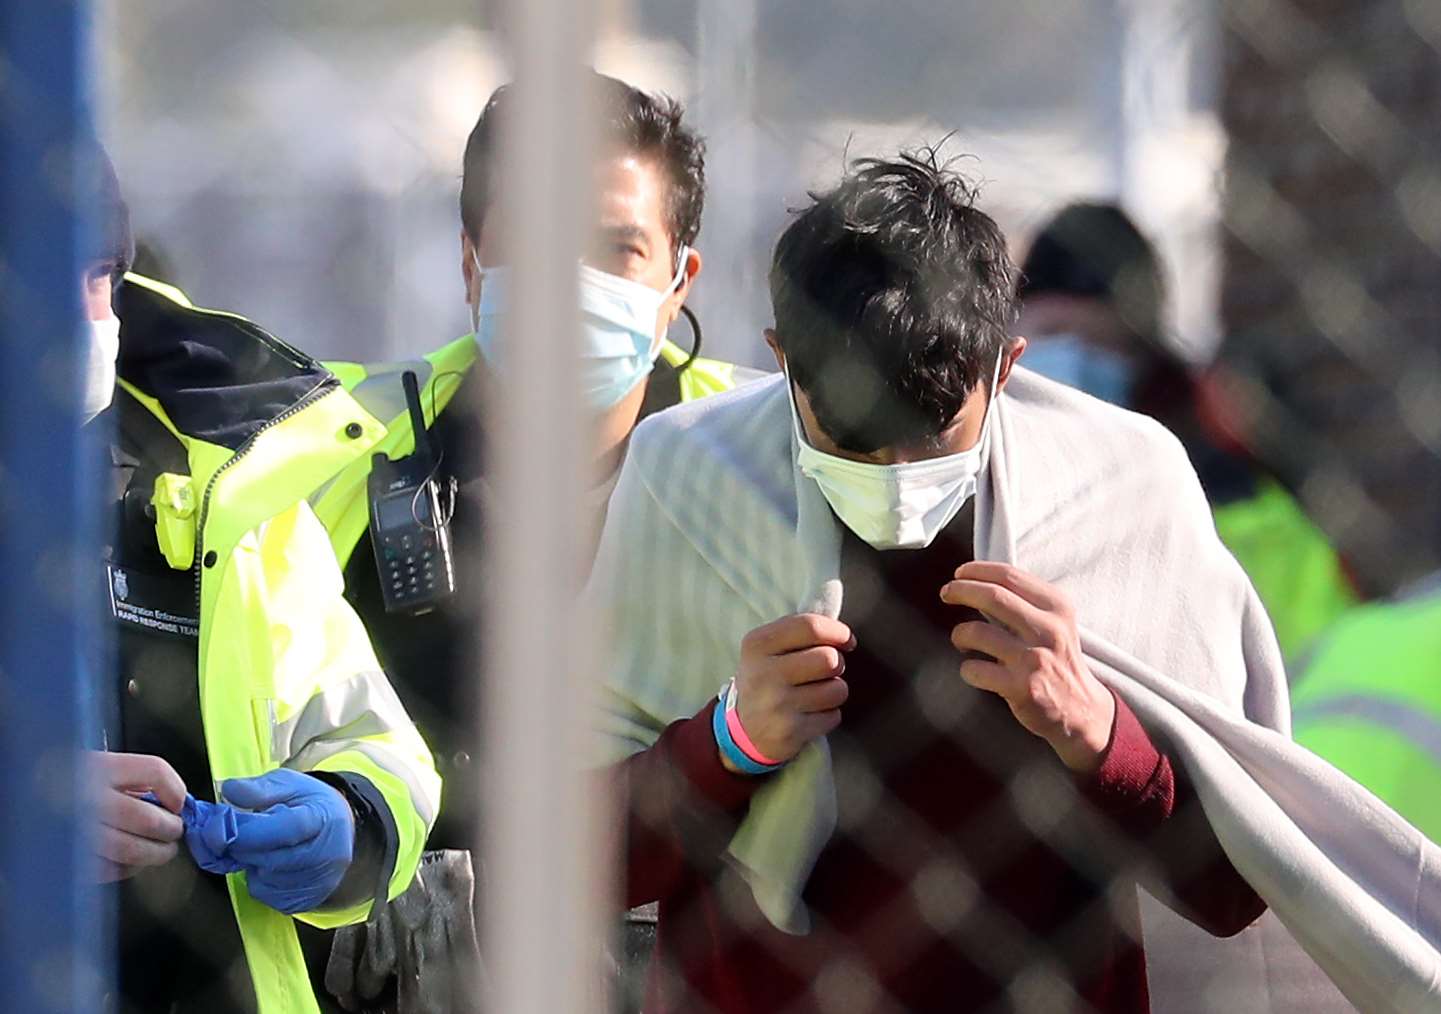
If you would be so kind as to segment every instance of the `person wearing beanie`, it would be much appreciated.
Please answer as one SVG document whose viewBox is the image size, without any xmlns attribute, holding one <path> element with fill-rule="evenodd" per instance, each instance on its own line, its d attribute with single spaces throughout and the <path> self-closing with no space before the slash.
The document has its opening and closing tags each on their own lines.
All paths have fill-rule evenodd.
<svg viewBox="0 0 1441 1014">
<path fill-rule="evenodd" d="M 1121 208 L 1111 204 L 1079 203 L 1066 206 L 1041 228 L 1024 259 L 1017 289 L 1021 332 L 1032 338 L 1024 366 L 1099 398 L 1155 418 L 1173 432 L 1185 446 L 1210 502 L 1221 538 L 1243 566 L 1271 616 L 1285 656 L 1293 664 L 1330 624 L 1358 601 L 1340 556 L 1282 481 L 1235 436 L 1234 413 L 1226 411 L 1210 375 L 1186 360 L 1165 333 L 1165 273 L 1157 251 Z"/>
<path fill-rule="evenodd" d="M 98 213 L 81 279 L 91 338 L 83 370 L 85 421 L 99 455 L 93 478 L 103 484 L 106 515 L 96 600 L 114 634 L 113 668 L 98 682 L 107 701 L 102 744 L 88 755 L 97 877 L 114 885 L 117 1011 L 290 1014 L 317 1012 L 296 935 L 295 920 L 331 927 L 359 920 L 410 883 L 438 805 L 440 784 L 427 747 L 385 679 L 360 621 L 341 596 L 341 578 L 324 532 L 305 501 L 311 489 L 374 444 L 384 430 L 321 365 L 239 316 L 196 308 L 177 290 L 127 271 L 133 250 L 129 219 L 112 164 L 97 146 L 87 198 Z"/>
<path fill-rule="evenodd" d="M 103 150 L 94 147 L 90 154 L 93 166 L 83 198 L 96 213 L 83 253 L 82 288 L 82 307 L 87 326 L 81 369 L 83 386 L 82 417 L 87 423 L 107 407 L 112 400 L 119 347 L 119 323 L 111 304 L 111 295 L 133 260 L 134 248 L 128 209 L 121 195 L 113 166 Z"/>
</svg>

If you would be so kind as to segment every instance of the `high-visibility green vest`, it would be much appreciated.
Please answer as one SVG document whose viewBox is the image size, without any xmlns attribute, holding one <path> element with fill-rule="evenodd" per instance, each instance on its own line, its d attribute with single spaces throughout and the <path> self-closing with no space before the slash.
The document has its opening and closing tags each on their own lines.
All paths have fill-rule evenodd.
<svg viewBox="0 0 1441 1014">
<path fill-rule="evenodd" d="M 1277 481 L 1264 479 L 1253 496 L 1217 507 L 1213 512 L 1218 534 L 1248 575 L 1273 622 L 1284 657 L 1292 663 L 1339 617 L 1358 602 L 1334 548 L 1293 498 Z"/>
<path fill-rule="evenodd" d="M 311 495 L 311 505 L 330 534 L 336 557 L 343 570 L 369 523 L 366 483 L 373 453 L 382 451 L 394 459 L 414 450 L 414 439 L 399 377 L 406 371 L 415 371 L 420 388 L 420 398 L 427 427 L 445 409 L 478 356 L 473 335 L 466 335 L 419 359 L 379 364 L 332 362 L 326 364 L 355 399 L 386 426 L 386 434 L 368 453 Z M 672 367 L 680 368 L 678 376 L 682 403 L 731 389 L 748 379 L 761 376 L 760 372 L 717 360 L 698 357 L 691 359 L 689 354 L 668 340 L 662 342 L 660 357 Z"/>
<path fill-rule="evenodd" d="M 1365 605 L 1352 611 L 1324 637 L 1294 685 L 1292 693 L 1294 738 L 1379 796 L 1434 841 L 1441 842 L 1441 592 L 1413 600 Z"/>
<path fill-rule="evenodd" d="M 156 495 L 157 535 L 171 567 L 196 570 L 199 595 L 199 697 L 206 752 L 213 781 L 260 775 L 280 767 L 359 774 L 376 786 L 394 819 L 400 842 L 388 896 L 395 897 L 410 884 L 439 804 L 440 782 L 427 747 L 382 673 L 362 623 L 343 599 L 343 583 L 327 535 L 305 499 L 319 482 L 363 458 L 386 435 L 383 426 L 315 363 L 238 316 L 194 308 L 178 289 L 128 274 L 130 312 L 122 329 L 143 318 L 159 322 L 177 337 L 226 329 L 229 342 L 263 346 L 263 354 L 316 381 L 298 400 L 269 419 L 238 447 L 222 446 L 183 431 L 162 406 L 162 396 L 122 379 L 123 387 L 179 440 L 188 455 L 189 476 L 165 475 Z M 318 1011 L 292 919 L 252 899 L 242 874 L 231 874 L 227 883 L 261 1013 L 306 1014 Z M 362 921 L 371 907 L 367 902 L 348 909 L 307 913 L 297 917 L 322 929 Z"/>
</svg>

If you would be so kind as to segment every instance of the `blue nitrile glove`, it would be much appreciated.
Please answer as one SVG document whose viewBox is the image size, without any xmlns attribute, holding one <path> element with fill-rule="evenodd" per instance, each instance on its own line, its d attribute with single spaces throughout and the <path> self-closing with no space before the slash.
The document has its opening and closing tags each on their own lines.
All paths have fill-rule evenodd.
<svg viewBox="0 0 1441 1014">
<path fill-rule="evenodd" d="M 257 777 L 226 780 L 221 787 L 223 798 L 243 810 L 236 812 L 236 833 L 226 852 L 245 872 L 249 893 L 260 902 L 289 915 L 318 909 L 340 884 L 352 859 L 355 829 L 351 806 L 341 792 L 315 777 L 288 769 L 279 769 Z"/>
<path fill-rule="evenodd" d="M 232 806 L 210 802 L 187 795 L 180 814 L 185 830 L 185 841 L 192 858 L 201 869 L 218 874 L 238 873 L 243 867 L 228 854 L 238 835 L 238 813 Z"/>
<path fill-rule="evenodd" d="M 184 830 L 184 839 L 192 858 L 201 869 L 218 874 L 227 874 L 240 871 L 242 867 L 227 856 L 227 852 L 237 833 L 237 818 L 235 809 L 227 804 L 199 800 L 187 793 L 183 802 L 180 814 Z M 153 792 L 145 792 L 139 798 L 163 809 L 164 805 Z"/>
</svg>

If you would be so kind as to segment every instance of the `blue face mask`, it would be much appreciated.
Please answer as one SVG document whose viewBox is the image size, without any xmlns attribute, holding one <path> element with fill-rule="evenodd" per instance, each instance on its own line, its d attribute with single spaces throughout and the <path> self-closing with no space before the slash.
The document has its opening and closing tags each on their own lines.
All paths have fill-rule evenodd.
<svg viewBox="0 0 1441 1014">
<path fill-rule="evenodd" d="M 579 301 L 582 325 L 581 346 L 581 387 L 586 406 L 597 412 L 614 407 L 650 373 L 660 350 L 664 332 L 657 333 L 657 318 L 663 303 L 684 281 L 688 247 L 679 248 L 677 272 L 665 292 L 581 264 L 579 271 Z M 472 307 L 474 329 L 480 352 L 492 369 L 504 370 L 503 356 L 499 355 L 498 333 L 510 300 L 511 270 L 507 267 L 481 268 L 477 259 L 476 266 L 482 278 L 479 302 Z"/>
<path fill-rule="evenodd" d="M 1127 359 L 1111 351 L 1091 346 L 1078 336 L 1069 333 L 1037 337 L 1028 344 L 1020 364 L 1052 380 L 1076 388 L 1104 401 L 1123 407 L 1128 406 L 1135 380 L 1135 369 Z"/>
</svg>

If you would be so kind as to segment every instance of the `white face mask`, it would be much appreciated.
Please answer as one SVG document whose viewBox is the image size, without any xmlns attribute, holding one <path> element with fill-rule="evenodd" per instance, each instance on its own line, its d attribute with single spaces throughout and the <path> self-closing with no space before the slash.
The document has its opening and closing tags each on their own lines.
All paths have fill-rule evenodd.
<svg viewBox="0 0 1441 1014">
<path fill-rule="evenodd" d="M 586 405 L 597 412 L 616 406 L 650 372 L 660 351 L 664 332 L 657 333 L 657 319 L 663 303 L 683 283 L 689 250 L 683 244 L 679 251 L 677 272 L 664 292 L 581 264 L 579 271 L 579 303 L 582 321 L 581 360 L 581 383 Z M 473 252 L 482 280 L 480 295 L 472 310 L 475 335 L 482 355 L 492 367 L 503 371 L 497 338 L 502 318 L 508 312 L 512 270 L 507 267 L 482 268 Z"/>
<path fill-rule="evenodd" d="M 1128 406 L 1134 384 L 1134 369 L 1130 361 L 1118 354 L 1089 344 L 1076 334 L 1039 335 L 1029 343 L 1022 361 L 1025 367 L 1048 378 L 1083 391 L 1097 398 L 1122 407 Z"/>
<path fill-rule="evenodd" d="M 861 539 L 878 550 L 927 547 L 975 493 L 984 462 L 1001 359 L 998 357 L 980 437 L 974 447 L 961 453 L 918 461 L 884 465 L 855 461 L 823 452 L 809 444 L 801 425 L 787 369 L 786 376 L 798 446 L 797 464 L 803 474 L 815 481 L 838 518 Z"/>
<path fill-rule="evenodd" d="M 87 321 L 83 367 L 82 422 L 88 423 L 111 404 L 116 380 L 116 365 L 118 357 L 120 321 L 113 316 L 107 319 Z"/>
</svg>

